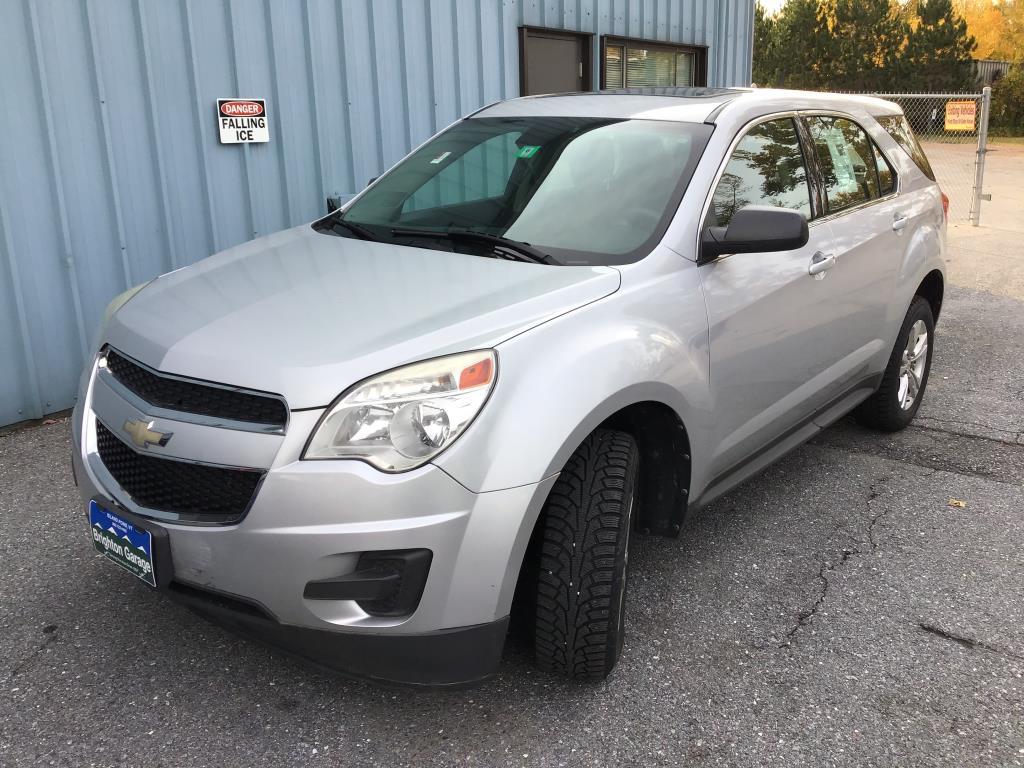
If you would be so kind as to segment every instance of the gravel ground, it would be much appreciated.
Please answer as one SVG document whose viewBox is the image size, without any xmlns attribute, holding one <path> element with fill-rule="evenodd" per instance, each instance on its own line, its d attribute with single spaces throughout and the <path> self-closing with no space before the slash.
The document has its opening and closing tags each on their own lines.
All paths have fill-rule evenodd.
<svg viewBox="0 0 1024 768">
<path fill-rule="evenodd" d="M 627 612 L 630 631 L 622 663 L 603 685 L 568 684 L 534 672 L 524 649 L 511 645 L 496 679 L 460 693 L 389 690 L 324 675 L 207 624 L 112 567 L 92 552 L 68 467 L 68 428 L 63 422 L 0 436 L 0 614 L 0 765 L 471 765 L 475 766 L 680 765 L 1024 765 L 1024 453 L 1024 302 L 951 287 L 940 326 L 931 384 L 917 424 L 898 436 L 878 436 L 844 421 L 714 505 L 690 516 L 679 540 L 642 538 L 637 547 Z"/>
</svg>

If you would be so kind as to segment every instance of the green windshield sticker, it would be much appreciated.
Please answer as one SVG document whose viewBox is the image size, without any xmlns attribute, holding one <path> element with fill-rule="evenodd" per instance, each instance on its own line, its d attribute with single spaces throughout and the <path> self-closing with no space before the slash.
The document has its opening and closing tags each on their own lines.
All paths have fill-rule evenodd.
<svg viewBox="0 0 1024 768">
<path fill-rule="evenodd" d="M 516 157 L 524 159 L 532 158 L 539 150 L 541 146 L 531 145 L 525 145 L 520 147 L 516 153 Z"/>
</svg>

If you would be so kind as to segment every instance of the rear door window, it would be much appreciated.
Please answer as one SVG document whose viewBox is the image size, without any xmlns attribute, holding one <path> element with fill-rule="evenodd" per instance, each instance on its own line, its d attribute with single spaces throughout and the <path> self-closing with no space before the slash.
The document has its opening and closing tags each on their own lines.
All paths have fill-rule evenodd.
<svg viewBox="0 0 1024 768">
<path fill-rule="evenodd" d="M 876 168 L 873 142 L 861 127 L 849 119 L 827 116 L 813 116 L 807 122 L 822 175 L 827 212 L 834 213 L 879 197 L 879 179 Z"/>
<path fill-rule="evenodd" d="M 924 151 L 907 120 L 903 115 L 889 115 L 875 118 L 877 121 L 896 142 L 907 152 L 924 175 L 934 181 L 936 177 Z"/>
<path fill-rule="evenodd" d="M 811 215 L 810 190 L 805 163 L 793 118 L 784 118 L 761 123 L 753 128 L 739 141 L 728 162 L 713 195 L 708 226 L 727 226 L 736 211 L 748 205 L 769 205 L 797 210 L 809 219 Z"/>
</svg>

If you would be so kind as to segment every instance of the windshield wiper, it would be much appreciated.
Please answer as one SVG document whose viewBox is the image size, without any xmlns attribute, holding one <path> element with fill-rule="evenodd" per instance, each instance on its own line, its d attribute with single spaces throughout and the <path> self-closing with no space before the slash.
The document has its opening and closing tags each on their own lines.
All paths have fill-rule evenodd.
<svg viewBox="0 0 1024 768">
<path fill-rule="evenodd" d="M 332 227 L 341 227 L 351 232 L 361 239 L 374 242 L 381 242 L 381 238 L 366 227 L 354 222 L 345 220 L 340 214 L 337 213 L 331 217 L 330 222 Z"/>
<path fill-rule="evenodd" d="M 398 237 L 417 237 L 468 241 L 491 244 L 516 260 L 534 263 L 551 264 L 558 264 L 550 255 L 543 252 L 526 243 L 496 235 L 472 230 L 455 229 L 447 230 L 437 230 L 406 228 L 392 228 L 391 235 Z"/>
</svg>

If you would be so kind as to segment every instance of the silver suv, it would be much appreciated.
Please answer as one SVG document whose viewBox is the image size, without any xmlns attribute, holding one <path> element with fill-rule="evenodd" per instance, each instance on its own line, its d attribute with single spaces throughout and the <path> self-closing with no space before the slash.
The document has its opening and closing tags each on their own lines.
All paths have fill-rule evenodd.
<svg viewBox="0 0 1024 768">
<path fill-rule="evenodd" d="M 341 209 L 318 221 L 229 249 L 120 296 L 110 306 L 94 362 L 85 372 L 73 421 L 74 465 L 95 547 L 121 567 L 207 616 L 320 663 L 373 679 L 428 685 L 469 683 L 494 672 L 512 614 L 523 623 L 542 669 L 575 678 L 603 678 L 622 651 L 630 537 L 637 532 L 677 536 L 686 513 L 716 498 L 852 410 L 862 423 L 883 430 L 900 430 L 913 419 L 925 390 L 943 292 L 944 198 L 899 107 L 877 99 L 801 92 L 673 89 L 512 99 L 484 108 L 427 141 Z"/>
</svg>

